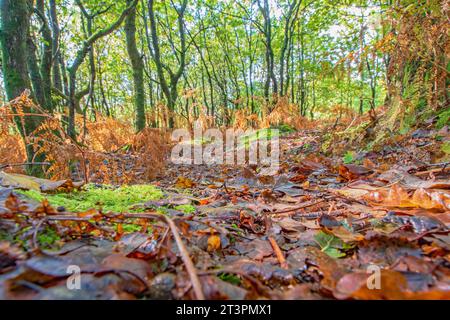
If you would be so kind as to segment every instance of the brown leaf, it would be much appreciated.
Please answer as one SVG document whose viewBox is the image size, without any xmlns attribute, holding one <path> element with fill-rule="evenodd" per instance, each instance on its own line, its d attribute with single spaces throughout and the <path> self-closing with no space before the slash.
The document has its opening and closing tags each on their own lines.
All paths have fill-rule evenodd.
<svg viewBox="0 0 450 320">
<path fill-rule="evenodd" d="M 339 227 L 327 228 L 327 231 L 331 233 L 345 242 L 356 242 L 364 240 L 364 236 L 362 234 L 351 232 L 349 230 L 342 226 L 337 226 Z"/>
<path fill-rule="evenodd" d="M 28 209 L 28 205 L 24 202 L 19 199 L 14 193 L 10 193 L 10 194 L 6 200 L 5 203 L 5 208 L 6 208 L 13 213 L 19 213 L 27 210 Z"/>
<path fill-rule="evenodd" d="M 372 280 L 375 274 L 359 272 L 351 273 L 346 275 L 340 279 L 334 291 L 334 296 L 339 299 L 346 299 L 351 298 L 361 300 L 386 300 L 423 299 L 450 299 L 450 292 L 441 290 L 434 289 L 429 291 L 415 292 L 411 292 L 408 288 L 408 280 L 399 272 L 391 270 L 381 270 L 380 275 L 380 287 L 369 289 L 368 282 L 372 285 Z"/>
<path fill-rule="evenodd" d="M 22 189 L 40 191 L 44 192 L 65 191 L 70 191 L 79 188 L 84 184 L 82 182 L 78 182 L 74 183 L 70 179 L 55 181 L 19 174 L 0 172 L 0 185 L 7 187 L 19 188 Z"/>
<path fill-rule="evenodd" d="M 185 177 L 180 176 L 179 178 L 178 176 L 176 183 L 175 182 L 175 187 L 183 189 L 187 189 L 192 188 L 197 184 L 190 179 Z"/>
<path fill-rule="evenodd" d="M 380 189 L 376 191 L 371 191 L 365 198 L 375 204 L 391 207 L 406 208 L 421 208 L 425 209 L 450 210 L 450 193 L 443 190 L 431 190 L 419 189 L 415 190 L 412 196 L 402 187 L 398 184 L 394 184 L 389 190 L 384 189 Z"/>
<path fill-rule="evenodd" d="M 221 240 L 219 235 L 214 234 L 210 236 L 209 237 L 207 243 L 207 251 L 209 252 L 213 252 L 219 250 L 221 247 Z"/>
<path fill-rule="evenodd" d="M 258 260 L 258 261 L 262 260 L 266 257 L 273 256 L 273 251 L 272 247 L 269 242 L 264 240 L 259 239 L 255 239 L 249 242 L 239 243 L 235 245 L 235 246 L 240 253 L 245 255 L 254 260 Z"/>
<path fill-rule="evenodd" d="M 362 176 L 367 175 L 373 172 L 365 167 L 364 166 L 347 164 L 348 165 L 340 165 L 339 168 L 339 175 L 343 178 L 348 181 L 352 181 L 357 179 Z"/>
<path fill-rule="evenodd" d="M 369 273 L 355 272 L 346 275 L 339 280 L 334 291 L 334 296 L 339 299 L 346 299 L 351 298 L 363 300 L 375 300 L 386 299 L 390 300 L 403 299 L 405 298 L 405 293 L 408 287 L 406 278 L 399 272 L 388 270 L 381 270 L 380 275 L 380 289 L 369 289 L 368 285 L 368 281 L 371 281 L 370 276 L 376 276 Z"/>
</svg>

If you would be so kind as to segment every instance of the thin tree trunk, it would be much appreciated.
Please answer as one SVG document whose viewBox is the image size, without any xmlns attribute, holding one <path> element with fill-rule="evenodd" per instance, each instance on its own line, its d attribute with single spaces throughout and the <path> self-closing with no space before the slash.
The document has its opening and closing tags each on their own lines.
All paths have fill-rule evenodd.
<svg viewBox="0 0 450 320">
<path fill-rule="evenodd" d="M 135 126 L 137 131 L 140 131 L 144 129 L 146 124 L 145 113 L 145 100 L 144 77 L 144 65 L 142 56 L 138 50 L 136 42 L 136 8 L 133 8 L 125 20 L 125 28 L 127 47 L 128 54 L 131 62 L 133 73 L 134 101 L 136 113 Z M 131 0 L 127 0 L 127 4 L 131 5 Z"/>
</svg>

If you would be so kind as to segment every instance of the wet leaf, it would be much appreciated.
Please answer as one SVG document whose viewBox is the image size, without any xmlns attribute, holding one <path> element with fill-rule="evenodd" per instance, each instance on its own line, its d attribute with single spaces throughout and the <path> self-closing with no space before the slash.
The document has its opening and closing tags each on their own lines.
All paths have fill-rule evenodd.
<svg viewBox="0 0 450 320">
<path fill-rule="evenodd" d="M 342 240 L 335 236 L 321 231 L 315 235 L 315 239 L 320 247 L 322 252 L 324 252 L 333 258 L 340 258 L 345 256 L 346 254 L 340 250 L 352 249 L 352 246 L 345 244 Z"/>
<path fill-rule="evenodd" d="M 343 178 L 348 181 L 352 181 L 357 179 L 361 177 L 362 176 L 372 173 L 372 171 L 363 166 L 347 164 L 339 166 L 339 175 Z"/>
</svg>

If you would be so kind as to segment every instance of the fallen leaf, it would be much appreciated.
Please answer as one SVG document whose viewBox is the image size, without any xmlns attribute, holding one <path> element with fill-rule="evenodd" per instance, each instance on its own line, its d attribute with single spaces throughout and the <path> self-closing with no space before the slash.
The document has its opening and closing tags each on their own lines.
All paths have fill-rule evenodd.
<svg viewBox="0 0 450 320">
<path fill-rule="evenodd" d="M 41 192 L 68 191 L 79 188 L 83 185 L 83 182 L 73 182 L 69 179 L 65 180 L 55 181 L 44 179 L 34 177 L 20 174 L 6 173 L 0 170 L 0 185 L 5 187 L 9 187 L 28 190 L 33 190 Z"/>
<path fill-rule="evenodd" d="M 209 252 L 213 252 L 219 250 L 221 247 L 221 239 L 219 235 L 214 234 L 214 235 L 209 236 L 207 243 L 207 251 Z"/>
<path fill-rule="evenodd" d="M 357 179 L 362 176 L 367 175 L 373 172 L 373 171 L 363 166 L 348 164 L 344 165 L 340 165 L 338 170 L 341 177 L 348 181 L 352 181 Z"/>
<path fill-rule="evenodd" d="M 192 188 L 197 184 L 190 179 L 185 177 L 180 176 L 179 178 L 178 176 L 176 183 L 175 182 L 175 187 L 183 189 L 187 189 Z"/>
</svg>

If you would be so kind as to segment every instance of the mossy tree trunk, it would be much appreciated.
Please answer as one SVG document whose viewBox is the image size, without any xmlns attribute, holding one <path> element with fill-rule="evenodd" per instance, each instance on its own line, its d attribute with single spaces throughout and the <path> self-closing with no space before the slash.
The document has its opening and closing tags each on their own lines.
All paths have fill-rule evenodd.
<svg viewBox="0 0 450 320">
<path fill-rule="evenodd" d="M 137 48 L 136 39 L 136 8 L 133 8 L 125 20 L 125 28 L 127 48 L 128 54 L 131 62 L 133 74 L 134 94 L 134 101 L 136 113 L 135 126 L 137 131 L 140 131 L 144 129 L 146 124 L 145 113 L 145 102 L 144 79 L 144 63 L 141 55 Z M 127 4 L 130 5 L 132 1 L 131 0 L 127 0 Z"/>
<path fill-rule="evenodd" d="M 26 90 L 31 90 L 31 83 L 27 67 L 27 46 L 29 22 L 29 8 L 27 4 L 27 0 L 0 0 L 0 14 L 1 20 L 0 41 L 2 53 L 2 60 L 4 83 L 6 95 L 8 100 L 12 100 L 19 96 Z M 27 136 L 39 126 L 41 119 L 36 116 L 27 116 L 23 120 L 18 117 L 15 120 L 19 131 L 25 141 L 28 161 L 42 161 L 43 155 L 36 155 L 31 144 L 27 143 Z M 42 168 L 39 166 L 29 166 L 28 173 L 35 175 L 42 175 Z"/>
</svg>

